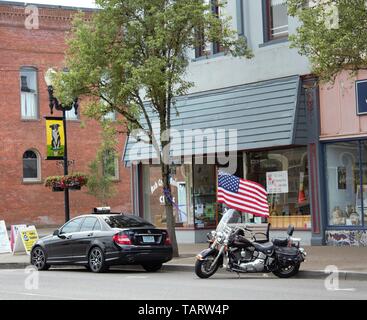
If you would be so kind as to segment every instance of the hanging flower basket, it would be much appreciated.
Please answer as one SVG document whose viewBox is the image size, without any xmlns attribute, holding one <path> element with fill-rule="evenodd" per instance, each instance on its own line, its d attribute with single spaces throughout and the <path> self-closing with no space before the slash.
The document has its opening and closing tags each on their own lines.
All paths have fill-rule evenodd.
<svg viewBox="0 0 367 320">
<path fill-rule="evenodd" d="M 58 186 L 53 186 L 52 189 L 53 192 L 62 192 L 66 189 Z"/>
<path fill-rule="evenodd" d="M 60 192 L 65 190 L 66 188 L 70 190 L 80 190 L 83 185 L 84 187 L 87 183 L 88 179 L 87 175 L 80 173 L 76 173 L 74 174 L 63 176 L 52 176 L 47 178 L 45 182 L 45 186 L 48 187 L 52 188 L 52 191 L 56 192 Z"/>
</svg>

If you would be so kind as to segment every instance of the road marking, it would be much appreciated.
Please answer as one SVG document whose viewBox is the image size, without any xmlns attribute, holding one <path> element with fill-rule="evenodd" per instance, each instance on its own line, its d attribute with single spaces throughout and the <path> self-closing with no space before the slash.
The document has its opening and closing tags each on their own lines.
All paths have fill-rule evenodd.
<svg viewBox="0 0 367 320">
<path fill-rule="evenodd" d="M 330 291 L 348 291 L 353 292 L 357 290 L 354 288 L 338 288 Z"/>
</svg>

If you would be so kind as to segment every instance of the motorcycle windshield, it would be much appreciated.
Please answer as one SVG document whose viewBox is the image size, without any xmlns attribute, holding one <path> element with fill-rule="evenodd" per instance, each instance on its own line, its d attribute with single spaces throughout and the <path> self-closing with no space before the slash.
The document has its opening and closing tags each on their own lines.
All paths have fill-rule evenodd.
<svg viewBox="0 0 367 320">
<path fill-rule="evenodd" d="M 216 232 L 223 232 L 225 229 L 229 224 L 233 224 L 240 223 L 242 219 L 241 214 L 241 213 L 237 211 L 232 209 L 228 209 L 224 214 L 218 225 L 216 229 Z"/>
</svg>

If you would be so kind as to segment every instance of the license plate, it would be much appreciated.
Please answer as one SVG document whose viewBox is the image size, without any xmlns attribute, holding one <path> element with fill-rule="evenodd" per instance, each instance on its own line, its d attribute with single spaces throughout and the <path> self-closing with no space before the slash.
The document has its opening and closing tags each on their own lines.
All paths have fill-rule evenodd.
<svg viewBox="0 0 367 320">
<path fill-rule="evenodd" d="M 142 239 L 143 237 L 143 242 L 146 243 L 155 243 L 155 241 L 154 236 L 143 236 Z"/>
</svg>

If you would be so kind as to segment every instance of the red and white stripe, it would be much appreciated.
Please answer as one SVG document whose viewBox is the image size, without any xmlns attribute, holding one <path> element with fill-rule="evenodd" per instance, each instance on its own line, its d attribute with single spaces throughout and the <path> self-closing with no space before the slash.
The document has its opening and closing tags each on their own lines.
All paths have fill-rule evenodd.
<svg viewBox="0 0 367 320">
<path fill-rule="evenodd" d="M 240 179 L 239 189 L 237 193 L 232 192 L 218 186 L 217 201 L 225 204 L 231 208 L 244 212 L 258 216 L 267 217 L 269 216 L 269 208 L 267 198 L 267 193 L 265 189 L 260 184 L 248 180 Z"/>
</svg>

